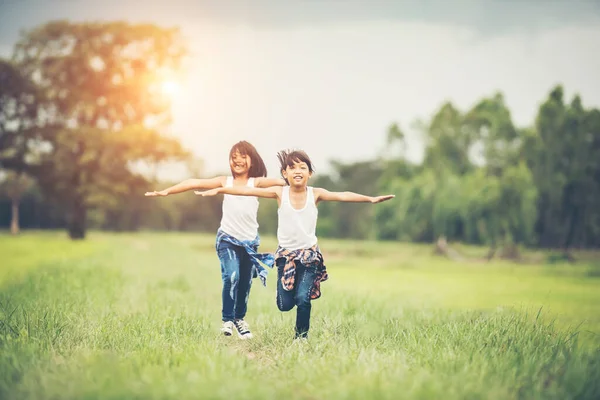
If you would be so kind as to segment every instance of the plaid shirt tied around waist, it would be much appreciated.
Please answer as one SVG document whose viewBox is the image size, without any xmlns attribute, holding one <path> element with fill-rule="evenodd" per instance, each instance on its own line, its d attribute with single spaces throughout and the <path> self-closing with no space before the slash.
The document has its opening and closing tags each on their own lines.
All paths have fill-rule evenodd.
<svg viewBox="0 0 600 400">
<path fill-rule="evenodd" d="M 218 249 L 220 242 L 223 241 L 230 243 L 236 246 L 243 247 L 249 256 L 254 267 L 253 272 L 253 278 L 259 277 L 263 285 L 266 286 L 266 279 L 268 274 L 268 270 L 264 266 L 272 268 L 274 264 L 274 256 L 270 253 L 258 253 L 256 250 L 260 244 L 260 239 L 258 235 L 253 241 L 240 240 L 220 230 L 217 232 L 216 243 L 216 248 Z"/>
<path fill-rule="evenodd" d="M 328 274 L 325 267 L 323 257 L 317 244 L 309 249 L 288 250 L 280 247 L 279 246 L 275 254 L 275 260 L 285 259 L 285 263 L 281 279 L 283 289 L 287 291 L 293 290 L 295 284 L 296 274 L 296 265 L 295 261 L 299 261 L 303 265 L 308 268 L 316 268 L 316 275 L 311 292 L 310 296 L 312 300 L 317 299 L 321 296 L 320 284 L 328 279 Z"/>
</svg>

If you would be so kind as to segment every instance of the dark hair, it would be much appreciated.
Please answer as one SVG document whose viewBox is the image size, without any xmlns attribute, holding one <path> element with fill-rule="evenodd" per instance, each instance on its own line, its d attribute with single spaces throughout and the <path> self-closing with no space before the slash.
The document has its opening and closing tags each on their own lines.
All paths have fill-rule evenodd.
<svg viewBox="0 0 600 400">
<path fill-rule="evenodd" d="M 253 145 L 246 141 L 240 141 L 232 146 L 229 155 L 230 161 L 233 157 L 237 150 L 242 156 L 249 156 L 251 161 L 251 166 L 247 175 L 251 178 L 260 177 L 267 177 L 267 170 L 264 162 L 262 158 L 256 149 Z M 232 172 L 233 175 L 233 169 Z"/>
<path fill-rule="evenodd" d="M 300 150 L 282 150 L 277 153 L 277 157 L 279 161 L 280 165 L 280 170 L 283 178 L 283 171 L 288 167 L 293 167 L 294 163 L 303 162 L 307 164 L 310 174 L 314 172 L 314 167 L 308 155 L 304 151 Z M 284 176 L 284 180 L 289 184 L 289 183 Z"/>
</svg>

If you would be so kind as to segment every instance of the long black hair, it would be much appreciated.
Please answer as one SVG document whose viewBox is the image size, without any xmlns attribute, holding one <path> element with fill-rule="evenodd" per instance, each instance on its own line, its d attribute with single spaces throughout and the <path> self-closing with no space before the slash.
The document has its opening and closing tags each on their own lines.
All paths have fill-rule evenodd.
<svg viewBox="0 0 600 400">
<path fill-rule="evenodd" d="M 306 163 L 311 174 L 314 172 L 314 167 L 312 162 L 309 157 L 304 151 L 300 150 L 291 150 L 282 150 L 277 153 L 277 157 L 279 161 L 280 167 L 280 171 L 282 176 L 288 185 L 290 184 L 283 175 L 283 171 L 288 167 L 293 167 L 294 163 L 302 162 Z"/>
<path fill-rule="evenodd" d="M 232 146 L 229 155 L 230 161 L 236 152 L 237 151 L 243 156 L 249 156 L 251 161 L 251 165 L 248 173 L 248 177 L 252 178 L 261 177 L 267 177 L 267 170 L 264 162 L 262 158 L 256 149 L 253 145 L 246 141 L 240 141 Z M 233 169 L 232 172 L 233 175 Z"/>
</svg>

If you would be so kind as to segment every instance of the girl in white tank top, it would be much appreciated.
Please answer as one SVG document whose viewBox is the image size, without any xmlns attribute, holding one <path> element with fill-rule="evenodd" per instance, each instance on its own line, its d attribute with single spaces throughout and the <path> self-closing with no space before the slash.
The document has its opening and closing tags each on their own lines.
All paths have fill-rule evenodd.
<svg viewBox="0 0 600 400">
<path fill-rule="evenodd" d="M 241 240 L 252 241 L 258 236 L 258 225 L 257 216 L 259 204 L 257 197 L 249 197 L 229 195 L 225 195 L 223 200 L 222 209 L 222 217 L 219 229 L 229 235 Z M 226 178 L 226 182 L 224 187 L 233 187 L 234 179 L 232 176 Z M 246 186 L 253 188 L 255 178 L 248 178 Z"/>
<path fill-rule="evenodd" d="M 316 227 L 318 212 L 314 196 L 314 191 L 312 187 L 306 187 L 306 204 L 300 209 L 295 209 L 290 202 L 290 186 L 283 186 L 278 215 L 278 227 L 277 231 L 278 245 L 283 248 L 290 250 L 307 249 L 317 245 Z"/>
<path fill-rule="evenodd" d="M 225 195 L 222 207 L 223 213 L 216 241 L 216 249 L 221 264 L 222 282 L 222 333 L 229 337 L 236 330 L 239 337 L 245 340 L 252 337 L 249 325 L 243 320 L 246 314 L 249 295 L 253 278 L 259 277 L 265 285 L 267 272 L 263 265 L 273 267 L 273 255 L 257 253 L 259 243 L 257 215 L 259 203 L 257 198 L 231 195 Z M 146 196 L 165 196 L 191 190 L 246 187 L 251 189 L 285 185 L 282 179 L 266 179 L 267 172 L 264 162 L 254 147 L 250 143 L 243 141 L 235 144 L 230 150 L 229 161 L 232 176 L 221 176 L 210 179 L 189 179 L 162 191 L 148 192 Z"/>
<path fill-rule="evenodd" d="M 197 193 L 207 197 L 221 193 L 231 195 L 252 196 L 277 199 L 279 205 L 278 214 L 278 228 L 277 235 L 279 244 L 275 257 L 278 270 L 277 293 L 277 306 L 282 311 L 288 311 L 297 306 L 296 331 L 296 338 L 306 338 L 310 327 L 311 300 L 321 297 L 320 283 L 328 279 L 327 271 L 323 261 L 323 257 L 317 243 L 316 226 L 318 215 L 317 204 L 322 201 L 363 202 L 377 203 L 391 199 L 393 195 L 372 197 L 350 192 L 330 192 L 324 189 L 310 187 L 307 183 L 313 172 L 312 162 L 304 151 L 281 151 L 278 155 L 281 166 L 282 175 L 288 185 L 281 187 L 260 188 L 242 187 L 224 187 Z"/>
</svg>

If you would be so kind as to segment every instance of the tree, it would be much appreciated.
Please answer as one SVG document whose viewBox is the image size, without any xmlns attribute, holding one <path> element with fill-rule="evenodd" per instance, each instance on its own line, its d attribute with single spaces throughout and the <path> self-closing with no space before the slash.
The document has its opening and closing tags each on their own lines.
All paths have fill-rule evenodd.
<svg viewBox="0 0 600 400">
<path fill-rule="evenodd" d="M 489 98 L 485 98 L 478 102 L 465 116 L 465 126 L 470 131 L 469 135 L 471 139 L 471 157 L 477 158 L 474 162 L 478 161 L 486 167 L 488 174 L 501 175 L 504 168 L 518 164 L 518 150 L 521 143 L 519 139 L 519 132 L 513 124 L 510 112 L 504 101 L 504 97 L 500 92 Z M 479 150 L 481 154 L 472 154 Z"/>
<path fill-rule="evenodd" d="M 388 158 L 389 156 L 393 157 L 396 153 L 398 158 L 404 159 L 406 154 L 407 146 L 405 133 L 401 129 L 397 123 L 392 123 L 387 131 L 386 140 L 386 145 L 383 151 L 383 157 Z"/>
<path fill-rule="evenodd" d="M 0 193 L 6 195 L 11 202 L 11 223 L 10 228 L 13 235 L 20 233 L 19 214 L 19 206 L 22 195 L 33 186 L 34 181 L 30 177 L 23 173 L 17 173 L 13 171 L 6 171 L 1 175 L 5 175 L 0 179 Z"/>
<path fill-rule="evenodd" d="M 6 195 L 11 204 L 11 219 L 10 228 L 12 234 L 18 234 L 20 230 L 19 217 L 19 206 L 22 195 L 33 186 L 33 179 L 25 173 L 24 163 L 33 156 L 43 140 L 41 135 L 42 131 L 39 127 L 39 120 L 38 109 L 41 96 L 35 85 L 20 72 L 17 66 L 6 60 L 0 60 L 0 166 L 6 160 L 12 160 L 14 164 L 14 171 L 2 171 L 2 178 L 0 182 L 0 192 Z"/>
<path fill-rule="evenodd" d="M 34 173 L 45 194 L 62 203 L 67 213 L 69 237 L 76 239 L 85 237 L 87 214 L 89 209 L 115 206 L 120 196 L 129 195 L 132 187 L 140 187 L 145 178 L 133 168 L 139 160 L 151 164 L 185 157 L 186 153 L 176 139 L 164 133 L 170 122 L 170 101 L 161 92 L 162 85 L 171 79 L 179 69 L 186 51 L 177 29 L 166 29 L 150 25 L 132 25 L 120 22 L 100 23 L 72 23 L 59 20 L 24 33 L 15 47 L 14 60 L 23 74 L 39 88 L 46 101 L 41 109 L 44 119 L 46 151 L 39 154 L 35 162 L 24 162 L 14 158 L 3 162 L 10 167 L 29 169 Z"/>
<path fill-rule="evenodd" d="M 435 203 L 436 192 L 440 190 L 435 172 L 431 169 L 426 169 L 412 178 L 404 178 L 400 177 L 387 183 L 386 192 L 396 195 L 394 202 L 386 202 L 375 208 L 375 218 L 377 229 L 376 238 L 390 240 L 407 240 L 421 242 L 429 242 L 434 240 L 434 230 L 432 217 Z"/>
<path fill-rule="evenodd" d="M 399 177 L 409 178 L 413 176 L 416 168 L 406 157 L 408 147 L 406 141 L 406 136 L 404 132 L 395 122 L 388 128 L 385 147 L 381 153 L 379 159 L 379 171 L 381 175 L 378 179 L 378 189 L 387 187 L 391 181 Z"/>
<path fill-rule="evenodd" d="M 597 198 L 600 193 L 600 182 L 597 177 L 600 152 L 598 145 L 600 138 L 600 126 L 597 116 L 597 110 L 587 110 L 583 107 L 580 97 L 576 95 L 569 105 L 565 103 L 563 87 L 557 86 L 550 93 L 546 101 L 541 105 L 537 115 L 535 127 L 525 143 L 525 152 L 529 166 L 533 173 L 535 184 L 539 191 L 538 214 L 536 229 L 539 236 L 539 244 L 544 247 L 561 247 L 567 253 L 570 248 L 578 243 L 585 243 L 586 232 L 596 228 L 589 226 L 599 220 Z"/>
<path fill-rule="evenodd" d="M 461 112 L 448 102 L 443 105 L 436 113 L 428 124 L 423 127 L 427 143 L 425 151 L 425 158 L 423 163 L 425 167 L 434 169 L 438 173 L 450 172 L 462 175 L 470 171 L 472 167 L 469 157 L 469 152 L 473 139 L 470 131 L 465 128 L 464 117 Z"/>
<path fill-rule="evenodd" d="M 586 195 L 587 202 L 585 208 L 582 212 L 585 226 L 577 239 L 579 245 L 592 247 L 593 246 L 597 247 L 600 242 L 600 110 L 595 108 L 587 111 L 582 129 L 586 132 L 585 137 L 589 154 L 589 158 L 584 171 L 587 182 L 585 184 L 587 188 Z"/>
<path fill-rule="evenodd" d="M 463 114 L 450 103 L 444 104 L 427 125 L 421 125 L 427 138 L 426 154 L 422 169 L 413 168 L 412 173 L 394 168 L 399 174 L 390 174 L 391 164 L 387 164 L 381 181 L 386 190 L 396 194 L 397 201 L 377 208 L 378 237 L 389 239 L 408 239 L 418 241 L 429 241 L 442 237 L 451 240 L 463 240 L 471 243 L 488 244 L 492 256 L 499 244 L 505 254 L 509 248 L 514 255 L 515 243 L 532 243 L 532 231 L 536 194 L 529 171 L 525 165 L 519 163 L 520 133 L 514 126 L 502 95 L 498 93 L 490 98 L 481 99 L 469 112 Z M 388 138 L 402 138 L 393 125 L 388 134 Z M 481 150 L 479 160 L 472 160 L 475 149 Z"/>
</svg>

